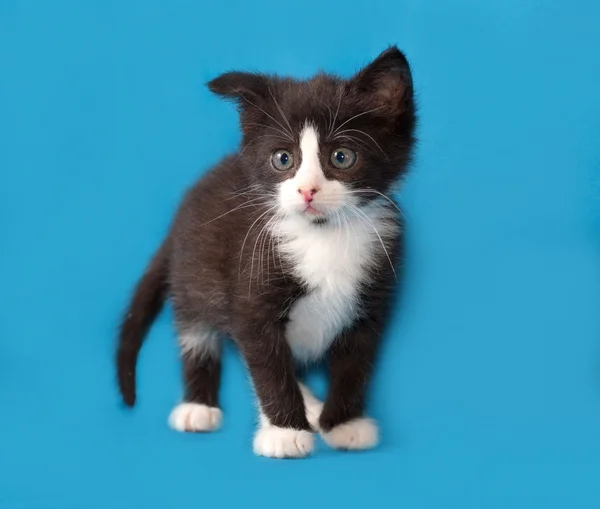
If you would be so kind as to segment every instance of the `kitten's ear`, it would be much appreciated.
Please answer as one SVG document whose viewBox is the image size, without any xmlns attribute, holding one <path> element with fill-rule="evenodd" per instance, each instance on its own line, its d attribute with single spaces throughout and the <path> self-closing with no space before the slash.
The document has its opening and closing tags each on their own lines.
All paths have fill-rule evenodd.
<svg viewBox="0 0 600 509">
<path fill-rule="evenodd" d="M 350 88 L 355 93 L 364 97 L 372 106 L 390 114 L 400 114 L 412 107 L 413 93 L 413 86 L 410 66 L 405 56 L 396 46 L 392 46 L 379 55 L 376 59 L 356 74 L 350 81 Z"/>
<path fill-rule="evenodd" d="M 229 72 L 219 76 L 212 80 L 207 84 L 208 88 L 214 93 L 224 98 L 232 99 L 241 103 L 245 100 L 249 102 L 253 102 L 259 99 L 267 97 L 269 93 L 269 79 L 266 75 L 242 72 Z"/>
</svg>

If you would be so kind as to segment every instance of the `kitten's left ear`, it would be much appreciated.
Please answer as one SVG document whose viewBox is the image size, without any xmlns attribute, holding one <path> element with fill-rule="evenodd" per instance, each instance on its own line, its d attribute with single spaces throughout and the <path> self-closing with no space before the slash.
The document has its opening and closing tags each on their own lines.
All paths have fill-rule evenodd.
<svg viewBox="0 0 600 509">
<path fill-rule="evenodd" d="M 409 64 L 405 56 L 396 46 L 392 46 L 382 53 L 372 62 L 355 75 L 350 81 L 350 90 L 365 98 L 373 107 L 392 114 L 402 114 L 413 107 L 413 85 L 411 72 Z"/>
<path fill-rule="evenodd" d="M 207 86 L 212 92 L 224 98 L 231 99 L 238 101 L 242 107 L 244 100 L 248 102 L 254 102 L 260 99 L 268 97 L 269 91 L 269 79 L 266 75 L 252 73 L 240 72 L 227 72 L 208 82 Z"/>
</svg>

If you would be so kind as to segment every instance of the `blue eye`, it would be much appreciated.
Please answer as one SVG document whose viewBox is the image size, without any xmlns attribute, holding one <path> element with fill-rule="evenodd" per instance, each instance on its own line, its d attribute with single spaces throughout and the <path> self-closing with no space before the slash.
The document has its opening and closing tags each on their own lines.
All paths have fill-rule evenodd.
<svg viewBox="0 0 600 509">
<path fill-rule="evenodd" d="M 355 163 L 356 159 L 356 153 L 350 149 L 341 147 L 337 149 L 332 152 L 330 160 L 333 166 L 339 169 L 348 169 Z"/>
<path fill-rule="evenodd" d="M 271 160 L 272 164 L 276 170 L 283 171 L 290 170 L 293 166 L 293 157 L 291 153 L 285 150 L 278 150 L 273 153 Z"/>
</svg>

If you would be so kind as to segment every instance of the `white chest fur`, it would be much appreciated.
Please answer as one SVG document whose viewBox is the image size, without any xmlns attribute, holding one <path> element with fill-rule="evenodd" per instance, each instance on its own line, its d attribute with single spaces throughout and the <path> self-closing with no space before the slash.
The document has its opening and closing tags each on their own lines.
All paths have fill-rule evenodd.
<svg viewBox="0 0 600 509">
<path fill-rule="evenodd" d="M 366 212 L 369 222 L 362 218 L 348 218 L 340 226 L 328 225 L 321 226 L 311 225 L 301 218 L 288 218 L 278 225 L 276 234 L 280 237 L 280 248 L 283 255 L 292 262 L 296 276 L 306 284 L 309 290 L 307 294 L 296 302 L 289 311 L 286 338 L 296 359 L 302 361 L 310 361 L 320 358 L 343 328 L 351 324 L 360 310 L 358 299 L 362 285 L 368 282 L 369 274 L 374 262 L 381 255 L 386 238 L 395 233 L 395 222 L 390 221 L 390 215 L 377 208 Z"/>
</svg>

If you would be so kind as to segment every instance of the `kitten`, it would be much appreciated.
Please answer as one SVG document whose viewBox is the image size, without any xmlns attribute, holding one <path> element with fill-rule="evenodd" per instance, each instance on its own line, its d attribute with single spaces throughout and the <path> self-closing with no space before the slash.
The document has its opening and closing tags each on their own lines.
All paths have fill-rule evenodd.
<svg viewBox="0 0 600 509">
<path fill-rule="evenodd" d="M 135 405 L 135 365 L 144 337 L 168 297 L 172 303 L 182 354 L 185 391 L 183 402 L 174 408 L 168 422 L 178 431 L 212 431 L 220 426 L 222 418 L 218 396 L 221 368 L 220 354 L 223 337 L 231 337 L 240 349 L 249 370 L 260 408 L 260 423 L 253 442 L 254 453 L 269 457 L 303 457 L 313 452 L 314 432 L 319 432 L 327 444 L 338 449 L 366 449 L 376 446 L 379 436 L 375 422 L 364 415 L 366 395 L 380 341 L 389 318 L 398 276 L 396 265 L 402 254 L 401 213 L 387 194 L 407 171 L 413 148 L 416 118 L 411 71 L 405 57 L 394 45 L 348 80 L 322 73 L 306 81 L 242 72 L 225 73 L 207 84 L 212 92 L 237 104 L 243 136 L 240 153 L 225 158 L 187 192 L 166 237 L 139 282 L 122 323 L 117 358 L 119 386 L 126 405 Z M 327 358 L 330 381 L 325 403 L 318 401 L 298 379 L 301 366 Z"/>
</svg>

